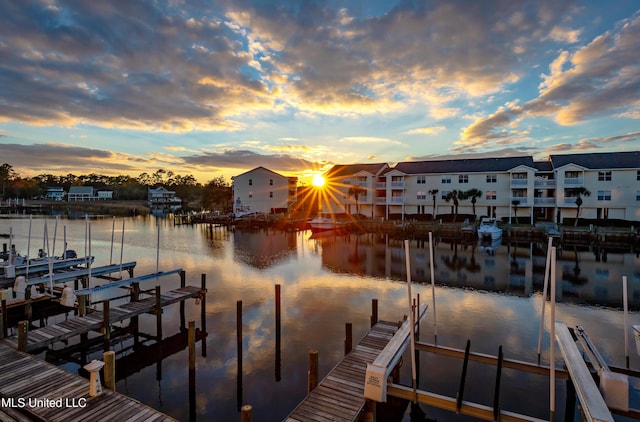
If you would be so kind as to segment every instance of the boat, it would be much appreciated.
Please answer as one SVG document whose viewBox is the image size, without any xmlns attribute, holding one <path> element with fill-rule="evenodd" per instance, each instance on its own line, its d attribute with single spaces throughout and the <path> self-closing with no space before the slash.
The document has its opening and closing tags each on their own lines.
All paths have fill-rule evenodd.
<svg viewBox="0 0 640 422">
<path fill-rule="evenodd" d="M 494 218 L 482 218 L 480 225 L 477 231 L 479 239 L 489 239 L 494 240 L 502 238 L 502 230 L 497 225 L 497 220 Z"/>
<path fill-rule="evenodd" d="M 312 231 L 322 231 L 335 230 L 343 226 L 344 226 L 345 222 L 337 220 L 335 214 L 331 213 L 324 212 L 320 212 L 316 217 L 309 221 L 310 226 Z"/>
</svg>

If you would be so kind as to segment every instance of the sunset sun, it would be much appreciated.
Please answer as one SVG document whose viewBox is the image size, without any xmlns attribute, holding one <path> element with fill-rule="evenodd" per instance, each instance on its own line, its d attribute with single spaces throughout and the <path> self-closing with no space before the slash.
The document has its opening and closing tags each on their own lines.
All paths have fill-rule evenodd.
<svg viewBox="0 0 640 422">
<path fill-rule="evenodd" d="M 319 174 L 317 174 L 313 177 L 312 182 L 313 186 L 317 187 L 321 187 L 324 186 L 325 182 L 325 180 L 323 176 Z"/>
</svg>

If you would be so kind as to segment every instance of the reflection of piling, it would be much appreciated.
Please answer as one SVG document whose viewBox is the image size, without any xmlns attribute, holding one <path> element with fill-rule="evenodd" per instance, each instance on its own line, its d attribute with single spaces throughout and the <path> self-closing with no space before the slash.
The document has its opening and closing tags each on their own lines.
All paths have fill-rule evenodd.
<svg viewBox="0 0 640 422">
<path fill-rule="evenodd" d="M 186 329 L 185 324 L 186 324 L 185 319 L 185 303 L 184 301 L 180 301 L 180 312 L 179 310 L 180 318 L 180 330 L 183 331 Z M 184 288 L 186 285 L 186 274 L 184 270 L 180 272 L 180 288 Z"/>
<path fill-rule="evenodd" d="M 309 361 L 308 384 L 308 392 L 310 392 L 317 387 L 318 383 L 318 350 L 309 350 Z"/>
<path fill-rule="evenodd" d="M 243 369 L 242 360 L 242 300 L 238 300 L 237 303 L 236 321 L 237 321 L 236 327 L 237 335 L 237 407 L 239 411 L 242 405 L 243 399 L 243 388 L 242 373 Z"/>
<path fill-rule="evenodd" d="M 277 284 L 275 286 L 275 307 L 276 329 L 275 364 L 275 379 L 278 383 L 281 379 L 281 285 Z"/>
<path fill-rule="evenodd" d="M 103 348 L 104 352 L 109 351 L 110 347 L 110 333 L 111 329 L 110 324 L 110 303 L 108 299 L 103 302 L 103 319 L 102 323 L 103 339 Z"/>
<path fill-rule="evenodd" d="M 139 341 L 139 316 L 135 316 L 131 318 L 130 325 L 133 332 L 134 342 L 137 345 Z M 140 288 L 139 283 L 135 282 L 137 283 L 132 283 L 131 292 L 131 302 L 136 302 L 139 300 L 140 292 Z"/>
<path fill-rule="evenodd" d="M 161 341 L 162 337 L 162 313 L 161 302 L 160 304 L 161 298 L 160 287 L 158 284 L 155 288 L 155 304 L 156 326 L 156 330 L 157 342 Z"/>
<path fill-rule="evenodd" d="M 195 321 L 190 321 L 188 327 L 188 349 L 189 371 L 189 411 L 190 421 L 196 421 L 196 399 L 195 386 L 196 366 L 196 362 L 195 358 L 196 354 L 195 349 Z"/>
</svg>

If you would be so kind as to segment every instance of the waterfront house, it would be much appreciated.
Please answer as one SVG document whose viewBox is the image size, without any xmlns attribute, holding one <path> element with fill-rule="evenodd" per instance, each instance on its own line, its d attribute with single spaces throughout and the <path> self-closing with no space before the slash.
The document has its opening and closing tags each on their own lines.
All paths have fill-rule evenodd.
<svg viewBox="0 0 640 422">
<path fill-rule="evenodd" d="M 96 198 L 94 194 L 94 188 L 91 186 L 71 186 L 68 193 L 67 197 L 69 202 L 82 201 L 95 200 Z"/>
<path fill-rule="evenodd" d="M 97 193 L 97 199 L 100 200 L 109 200 L 113 199 L 113 191 L 111 190 L 106 190 L 102 189 L 104 190 L 98 190 Z"/>
<path fill-rule="evenodd" d="M 258 167 L 251 170 L 231 178 L 232 180 L 233 201 L 234 215 L 239 216 L 251 213 L 269 213 L 288 212 L 297 200 L 297 178 L 284 176 L 263 167 Z"/>
<path fill-rule="evenodd" d="M 594 220 L 619 219 L 640 222 L 640 152 L 618 152 L 614 153 L 551 155 L 547 161 L 534 161 L 531 156 L 496 158 L 400 162 L 393 167 L 381 164 L 336 165 L 325 174 L 328 184 L 328 191 L 337 193 L 327 195 L 322 205 L 324 212 L 341 209 L 345 212 L 353 212 L 354 195 L 349 195 L 349 188 L 356 185 L 364 189 L 357 197 L 361 214 L 381 218 L 417 218 L 422 215 L 435 216 L 454 213 L 454 203 L 445 199 L 450 192 L 466 192 L 474 188 L 480 192 L 473 204 L 469 198 L 459 200 L 458 214 L 472 214 L 510 220 L 514 217 L 531 223 L 540 220 L 562 223 L 569 219 L 575 219 L 579 210 L 581 217 Z M 576 203 L 579 195 L 581 203 L 580 209 Z M 591 194 L 587 196 L 581 188 L 585 189 Z"/>
<path fill-rule="evenodd" d="M 45 199 L 50 200 L 58 201 L 62 201 L 66 195 L 66 193 L 62 187 L 48 187 L 45 195 Z"/>
<path fill-rule="evenodd" d="M 148 188 L 148 202 L 150 206 L 180 205 L 182 201 L 181 198 L 177 197 L 175 191 L 171 191 L 162 186 L 154 188 Z"/>
</svg>

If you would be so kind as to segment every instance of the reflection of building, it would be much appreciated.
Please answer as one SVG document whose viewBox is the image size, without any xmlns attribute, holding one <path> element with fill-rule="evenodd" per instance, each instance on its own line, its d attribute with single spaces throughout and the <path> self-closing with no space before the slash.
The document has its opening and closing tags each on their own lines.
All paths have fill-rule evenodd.
<svg viewBox="0 0 640 422">
<path fill-rule="evenodd" d="M 268 237 L 261 231 L 257 232 L 240 230 L 233 231 L 234 241 L 234 256 L 239 260 L 251 266 L 261 269 L 267 268 L 289 258 L 296 253 L 297 244 L 295 232 L 278 231 L 269 232 Z"/>
<path fill-rule="evenodd" d="M 474 205 L 469 199 L 459 201 L 459 214 L 472 214 L 475 206 L 475 214 L 506 218 L 515 216 L 533 222 L 538 219 L 561 222 L 567 218 L 575 218 L 578 211 L 577 201 L 579 196 L 582 202 L 580 216 L 589 219 L 624 219 L 634 221 L 640 220 L 640 152 L 620 152 L 614 153 L 551 155 L 548 161 L 535 161 L 529 156 L 498 158 L 401 162 L 391 169 L 387 164 L 337 165 L 324 174 L 334 195 L 327 195 L 327 204 L 322 203 L 325 211 L 338 209 L 342 212 L 352 211 L 357 200 L 360 213 L 376 217 L 434 215 L 452 213 L 453 202 L 443 200 L 449 192 L 476 189 L 481 192 Z M 356 199 L 354 187 L 360 188 Z M 579 192 L 586 188 L 590 195 Z"/>
<path fill-rule="evenodd" d="M 250 213 L 271 213 L 288 212 L 290 208 L 296 201 L 297 177 L 286 177 L 267 169 L 263 167 L 259 167 L 236 176 L 232 176 L 232 183 L 234 207 L 234 213 L 238 216 Z"/>
<path fill-rule="evenodd" d="M 546 244 L 527 242 L 485 245 L 436 240 L 434 254 L 434 272 L 436 284 L 487 291 L 504 292 L 519 296 L 528 296 L 543 289 L 546 259 Z M 640 306 L 640 259 L 627 250 L 616 253 L 605 250 L 594 250 L 587 246 L 567 246 L 558 250 L 556 269 L 556 297 L 561 300 L 617 307 L 622 307 L 622 276 L 628 276 L 629 300 L 636 308 Z M 324 267 L 338 273 L 356 274 L 406 282 L 406 270 L 404 241 L 377 234 L 341 235 L 326 236 L 317 240 L 322 244 L 322 262 Z M 431 283 L 428 241 L 410 241 L 410 258 L 411 280 L 416 283 Z"/>
</svg>

